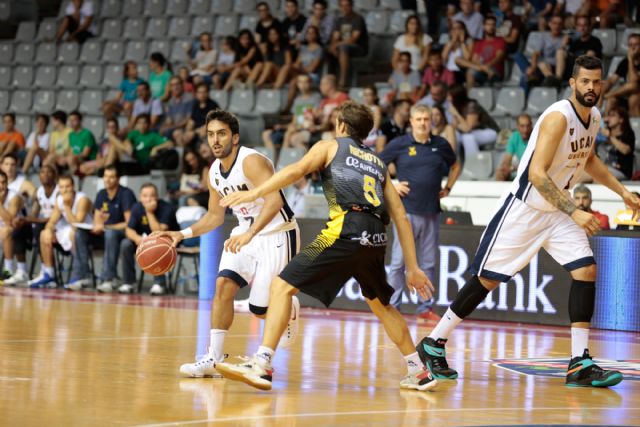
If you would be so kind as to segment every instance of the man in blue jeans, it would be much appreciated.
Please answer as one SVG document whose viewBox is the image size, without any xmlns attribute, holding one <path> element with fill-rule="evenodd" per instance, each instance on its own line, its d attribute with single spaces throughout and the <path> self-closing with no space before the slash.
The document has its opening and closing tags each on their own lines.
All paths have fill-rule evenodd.
<svg viewBox="0 0 640 427">
<path fill-rule="evenodd" d="M 116 166 L 109 165 L 105 167 L 103 175 L 104 189 L 100 190 L 96 196 L 94 207 L 94 222 L 92 231 L 95 235 L 104 237 L 104 256 L 101 277 L 102 283 L 96 287 L 98 291 L 104 293 L 113 292 L 121 241 L 125 238 L 125 229 L 130 217 L 132 207 L 136 202 L 136 197 L 130 189 L 119 184 L 120 177 Z"/>
<path fill-rule="evenodd" d="M 430 280 L 434 281 L 436 261 L 438 252 L 439 236 L 440 198 L 448 196 L 460 173 L 460 165 L 457 161 L 455 153 L 448 141 L 439 136 L 431 135 L 431 108 L 424 105 L 414 105 L 410 111 L 410 121 L 412 132 L 393 139 L 378 156 L 386 163 L 395 165 L 396 177 L 399 181 L 395 186 L 401 197 L 411 225 L 416 245 L 417 260 L 421 269 L 426 273 Z M 402 292 L 405 282 L 404 272 L 405 268 L 402 251 L 395 228 L 391 262 L 388 280 L 395 291 L 389 302 L 398 309 L 402 301 Z M 433 299 L 420 302 L 417 313 L 427 318 L 437 318 L 431 307 Z M 448 170 L 448 179 L 445 188 L 441 188 L 442 181 Z"/>
</svg>

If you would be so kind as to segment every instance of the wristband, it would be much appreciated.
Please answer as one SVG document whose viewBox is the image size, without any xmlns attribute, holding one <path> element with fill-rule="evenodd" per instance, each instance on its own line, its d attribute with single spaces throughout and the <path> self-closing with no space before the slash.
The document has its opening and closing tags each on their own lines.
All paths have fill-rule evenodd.
<svg viewBox="0 0 640 427">
<path fill-rule="evenodd" d="M 193 236 L 193 231 L 191 227 L 189 227 L 185 229 L 180 231 L 180 232 L 184 238 L 189 238 Z"/>
</svg>

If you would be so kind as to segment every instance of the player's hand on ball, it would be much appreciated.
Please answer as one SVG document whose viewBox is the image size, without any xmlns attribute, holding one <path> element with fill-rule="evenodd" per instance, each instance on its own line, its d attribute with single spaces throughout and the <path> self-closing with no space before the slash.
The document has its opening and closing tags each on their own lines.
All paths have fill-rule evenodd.
<svg viewBox="0 0 640 427">
<path fill-rule="evenodd" d="M 414 289 L 425 301 L 431 298 L 433 294 L 434 288 L 432 284 L 429 279 L 423 271 L 417 268 L 413 270 L 408 270 L 405 275 L 406 279 L 407 286 L 413 291 Z"/>
<path fill-rule="evenodd" d="M 220 201 L 220 205 L 224 207 L 231 207 L 236 206 L 240 204 L 252 202 L 258 198 L 256 194 L 253 190 L 248 191 L 241 191 L 232 193 L 226 196 Z"/>
<path fill-rule="evenodd" d="M 183 234 L 181 232 L 177 231 L 155 231 L 149 236 L 154 237 L 163 237 L 161 236 L 168 237 L 172 242 L 172 246 L 175 248 L 184 238 Z"/>
<path fill-rule="evenodd" d="M 577 209 L 571 214 L 571 218 L 581 227 L 586 231 L 589 236 L 595 235 L 601 228 L 599 220 L 592 214 L 588 212 Z"/>
<path fill-rule="evenodd" d="M 633 215 L 632 219 L 636 221 L 639 219 L 640 213 L 640 198 L 633 193 L 626 191 L 622 196 L 624 201 L 627 208 L 633 210 Z"/>
<path fill-rule="evenodd" d="M 226 240 L 224 246 L 225 251 L 234 253 L 238 253 L 241 249 L 244 246 L 250 242 L 253 236 L 250 232 L 245 232 L 245 233 L 233 236 Z"/>
</svg>

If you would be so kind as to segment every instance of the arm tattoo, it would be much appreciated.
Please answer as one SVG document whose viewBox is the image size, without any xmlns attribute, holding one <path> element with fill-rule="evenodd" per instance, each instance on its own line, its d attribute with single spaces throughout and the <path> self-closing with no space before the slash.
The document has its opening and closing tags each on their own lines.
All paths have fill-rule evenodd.
<svg viewBox="0 0 640 427">
<path fill-rule="evenodd" d="M 550 178 L 546 175 L 541 182 L 534 186 L 549 203 L 568 215 L 571 215 L 576 209 L 575 204 L 569 199 L 566 196 L 555 184 Z"/>
</svg>

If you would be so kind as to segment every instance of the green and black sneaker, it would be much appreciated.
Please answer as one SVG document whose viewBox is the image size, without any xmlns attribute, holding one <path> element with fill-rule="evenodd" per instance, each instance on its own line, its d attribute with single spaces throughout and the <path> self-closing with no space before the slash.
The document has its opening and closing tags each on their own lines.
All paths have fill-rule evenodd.
<svg viewBox="0 0 640 427">
<path fill-rule="evenodd" d="M 566 385 L 570 387 L 608 387 L 613 386 L 619 383 L 623 380 L 623 376 L 619 371 L 611 370 L 605 370 L 601 368 L 593 362 L 589 354 L 588 349 L 585 349 L 582 356 L 574 358 L 570 361 L 566 378 Z"/>
<path fill-rule="evenodd" d="M 426 337 L 415 347 L 421 360 L 436 379 L 455 379 L 458 377 L 458 373 L 453 369 L 449 368 L 446 357 L 445 345 L 447 341 L 446 339 L 438 339 L 437 341 L 429 337 Z"/>
</svg>

